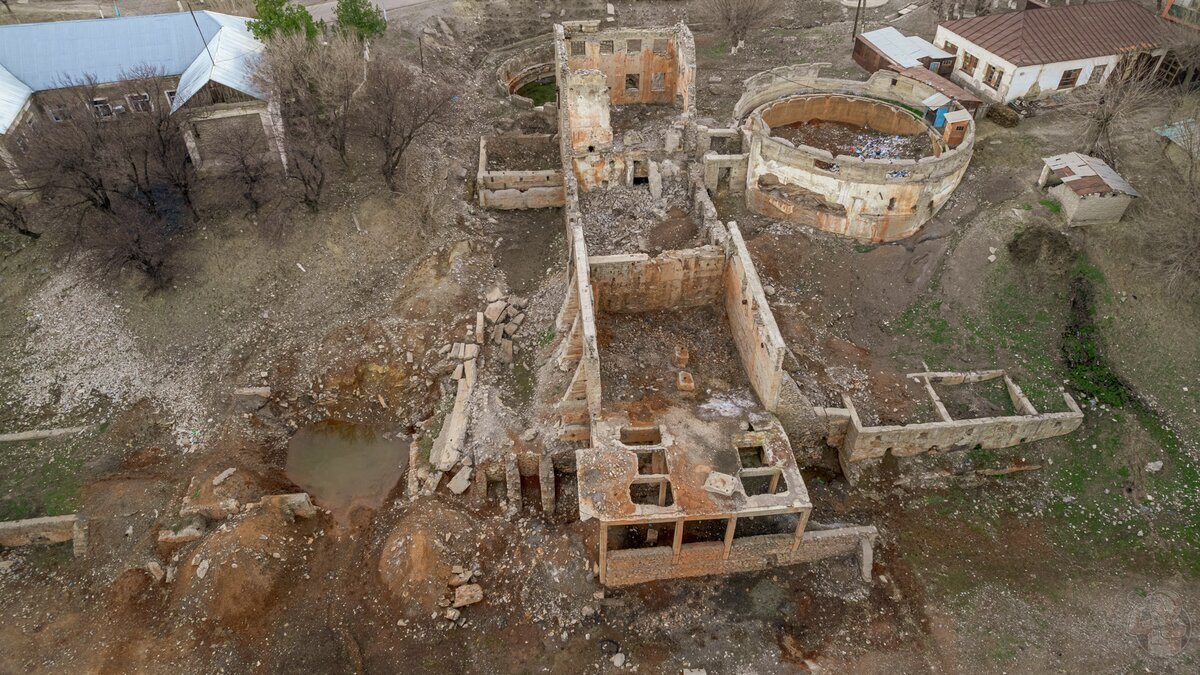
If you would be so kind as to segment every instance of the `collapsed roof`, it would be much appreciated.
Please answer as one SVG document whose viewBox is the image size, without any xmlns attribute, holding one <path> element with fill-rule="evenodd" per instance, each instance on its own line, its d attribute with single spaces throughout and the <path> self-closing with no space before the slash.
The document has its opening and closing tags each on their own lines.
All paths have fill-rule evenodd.
<svg viewBox="0 0 1200 675">
<path fill-rule="evenodd" d="M 6 133 L 16 121 L 30 97 L 36 92 L 72 86 L 88 78 L 100 84 L 122 81 L 133 69 L 148 67 L 165 76 L 181 76 L 172 110 L 176 111 L 210 81 L 217 82 L 255 98 L 266 98 L 252 80 L 254 65 L 264 46 L 247 30 L 247 18 L 204 11 L 0 26 L 0 134 Z"/>
</svg>

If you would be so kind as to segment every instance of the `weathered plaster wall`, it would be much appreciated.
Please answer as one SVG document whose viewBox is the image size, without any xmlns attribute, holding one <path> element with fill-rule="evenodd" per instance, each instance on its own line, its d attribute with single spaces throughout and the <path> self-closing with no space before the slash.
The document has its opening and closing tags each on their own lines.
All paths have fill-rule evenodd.
<svg viewBox="0 0 1200 675">
<path fill-rule="evenodd" d="M 920 159 L 866 159 L 844 155 L 834 156 L 828 151 L 804 145 L 796 146 L 785 140 L 771 136 L 768 118 L 780 123 L 810 114 L 861 125 L 868 124 L 882 130 L 924 128 L 922 123 L 898 108 L 875 99 L 848 95 L 803 94 L 761 106 L 751 115 L 744 126 L 750 137 L 746 177 L 747 206 L 753 211 L 771 217 L 802 223 L 823 230 L 868 241 L 891 241 L 912 235 L 943 206 L 967 171 L 973 150 L 974 125 L 972 121 L 966 138 L 957 148 L 942 151 Z M 895 79 L 920 85 L 917 81 L 897 75 Z"/>
<path fill-rule="evenodd" d="M 769 306 L 759 278 L 740 231 L 734 223 L 729 223 L 726 247 L 727 263 L 725 281 L 724 307 L 733 337 L 752 387 L 764 407 L 772 412 L 778 404 L 783 372 L 782 366 L 786 347 Z"/>
<path fill-rule="evenodd" d="M 665 252 L 655 257 L 642 254 L 599 256 L 590 257 L 591 279 L 598 311 L 612 313 L 652 312 L 676 308 L 702 306 L 717 303 L 721 297 L 725 275 L 726 257 L 722 249 L 714 245 L 700 248 Z"/>
<path fill-rule="evenodd" d="M 1079 197 L 1066 183 L 1049 188 L 1048 193 L 1062 204 L 1067 221 L 1071 225 L 1111 224 L 1120 221 L 1133 198 L 1124 194 L 1101 194 Z"/>
<path fill-rule="evenodd" d="M 687 31 L 686 26 L 667 29 L 609 30 L 596 33 L 573 32 L 567 36 L 568 67 L 573 71 L 596 70 L 603 72 L 611 86 L 612 103 L 619 105 L 634 103 L 687 106 L 693 86 L 689 69 L 680 67 L 681 59 L 689 56 L 690 39 L 681 41 L 681 31 Z M 629 86 L 635 83 L 627 80 L 628 75 L 636 78 L 636 86 Z M 584 54 L 576 53 L 581 48 Z"/>
<path fill-rule="evenodd" d="M 864 576 L 868 578 L 872 547 L 878 535 L 876 528 L 869 526 L 808 531 L 804 533 L 798 546 L 793 547 L 796 538 L 791 534 L 765 535 L 733 539 L 728 558 L 724 557 L 725 545 L 721 541 L 686 544 L 681 547 L 679 556 L 675 557 L 670 546 L 614 551 L 608 552 L 605 583 L 610 586 L 621 586 L 665 579 L 754 571 L 839 556 L 858 555 L 866 562 Z"/>
</svg>

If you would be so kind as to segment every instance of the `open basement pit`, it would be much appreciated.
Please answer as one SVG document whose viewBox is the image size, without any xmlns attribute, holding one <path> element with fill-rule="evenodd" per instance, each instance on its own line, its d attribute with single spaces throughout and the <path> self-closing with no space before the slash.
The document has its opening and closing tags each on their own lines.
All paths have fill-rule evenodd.
<svg viewBox="0 0 1200 675">
<path fill-rule="evenodd" d="M 885 102 L 847 96 L 816 95 L 789 99 L 763 111 L 762 119 L 769 126 L 772 137 L 786 140 L 794 146 L 807 146 L 826 151 L 836 157 L 840 155 L 868 159 L 916 159 L 940 155 L 943 146 L 940 136 L 911 111 Z"/>
</svg>

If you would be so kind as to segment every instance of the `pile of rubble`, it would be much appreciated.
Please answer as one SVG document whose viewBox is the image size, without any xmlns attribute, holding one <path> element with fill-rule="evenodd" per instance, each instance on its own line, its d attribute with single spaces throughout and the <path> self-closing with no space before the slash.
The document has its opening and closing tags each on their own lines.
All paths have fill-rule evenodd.
<svg viewBox="0 0 1200 675">
<path fill-rule="evenodd" d="M 504 363 L 511 364 L 518 349 L 512 340 L 526 320 L 524 310 L 528 301 L 517 297 L 507 298 L 499 288 L 494 287 L 486 294 L 487 306 L 483 312 L 476 313 L 476 341 L 483 345 L 485 334 L 485 324 L 490 327 L 489 339 L 491 343 L 500 347 L 499 358 Z"/>
<path fill-rule="evenodd" d="M 439 604 L 443 609 L 441 616 L 452 624 L 462 628 L 466 623 L 466 617 L 462 616 L 462 609 L 470 605 L 480 602 L 483 598 L 483 591 L 481 585 L 469 582 L 480 573 L 478 567 L 467 569 L 459 565 L 454 565 L 451 570 L 452 575 L 446 584 L 453 589 L 452 597 L 442 599 Z M 438 618 L 436 612 L 432 618 Z"/>
</svg>

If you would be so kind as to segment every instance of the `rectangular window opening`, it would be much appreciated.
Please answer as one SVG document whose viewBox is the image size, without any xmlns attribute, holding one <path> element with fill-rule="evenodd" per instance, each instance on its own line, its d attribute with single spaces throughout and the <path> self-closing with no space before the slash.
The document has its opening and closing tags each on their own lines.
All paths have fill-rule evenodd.
<svg viewBox="0 0 1200 675">
<path fill-rule="evenodd" d="M 1083 69 L 1071 69 L 1063 72 L 1058 83 L 1058 89 L 1067 89 L 1075 87 L 1077 83 L 1082 70 Z"/>
<path fill-rule="evenodd" d="M 583 40 L 571 40 L 571 56 L 586 56 L 586 42 Z"/>
<path fill-rule="evenodd" d="M 961 69 L 965 74 L 973 76 L 978 64 L 978 59 L 970 53 L 963 52 L 963 61 Z"/>
<path fill-rule="evenodd" d="M 611 40 L 604 40 L 599 43 L 600 45 L 599 50 L 601 54 L 614 54 L 614 42 Z"/>
<path fill-rule="evenodd" d="M 628 39 L 626 45 L 626 50 L 630 52 L 637 52 L 641 51 L 642 47 L 642 43 L 641 39 Z"/>
<path fill-rule="evenodd" d="M 636 451 L 638 463 L 638 474 L 643 475 L 659 475 L 668 473 L 665 450 L 661 449 L 649 449 Z"/>
<path fill-rule="evenodd" d="M 737 448 L 740 463 L 742 469 L 746 469 L 761 468 L 767 466 L 765 450 L 762 446 L 750 446 Z"/>
<path fill-rule="evenodd" d="M 794 534 L 800 519 L 800 513 L 786 513 L 781 514 L 762 516 L 744 516 L 738 518 L 734 535 L 735 539 L 745 537 L 778 534 Z"/>
<path fill-rule="evenodd" d="M 666 75 L 665 73 L 653 73 L 652 76 L 651 87 L 652 91 L 658 92 L 665 91 L 666 85 L 665 79 Z"/>
<path fill-rule="evenodd" d="M 657 54 L 667 54 L 668 50 L 668 39 L 659 39 L 653 40 L 653 52 Z"/>
<path fill-rule="evenodd" d="M 661 429 L 657 426 L 649 426 L 643 427 L 627 426 L 620 429 L 620 442 L 626 445 L 656 445 L 661 444 L 662 440 Z"/>
<path fill-rule="evenodd" d="M 167 101 L 168 106 L 173 106 L 176 96 L 176 90 L 169 90 L 163 93 Z"/>
<path fill-rule="evenodd" d="M 659 479 L 636 479 L 630 484 L 629 489 L 630 500 L 637 505 L 645 505 L 665 507 L 674 504 L 670 481 L 667 477 Z"/>
<path fill-rule="evenodd" d="M 92 110 L 96 117 L 102 119 L 111 118 L 113 115 L 113 108 L 109 103 L 107 98 L 96 98 L 91 101 Z"/>
<path fill-rule="evenodd" d="M 129 107 L 132 112 L 152 112 L 152 106 L 150 98 L 147 93 L 137 93 L 135 94 L 130 94 L 126 97 Z"/>
<path fill-rule="evenodd" d="M 706 542 L 723 542 L 725 537 L 728 524 L 728 518 L 685 521 L 683 525 L 682 543 L 686 544 Z"/>
<path fill-rule="evenodd" d="M 742 483 L 744 491 L 747 497 L 771 494 L 780 494 L 788 491 L 788 485 L 779 468 L 765 471 L 749 473 L 744 471 L 740 473 L 739 477 Z"/>
<path fill-rule="evenodd" d="M 658 546 L 673 547 L 675 523 L 667 522 L 661 523 L 618 525 L 609 526 L 607 544 L 609 551 L 649 548 Z"/>
<path fill-rule="evenodd" d="M 640 88 L 640 74 L 627 74 L 625 77 L 625 87 L 626 91 L 638 91 Z"/>
</svg>

